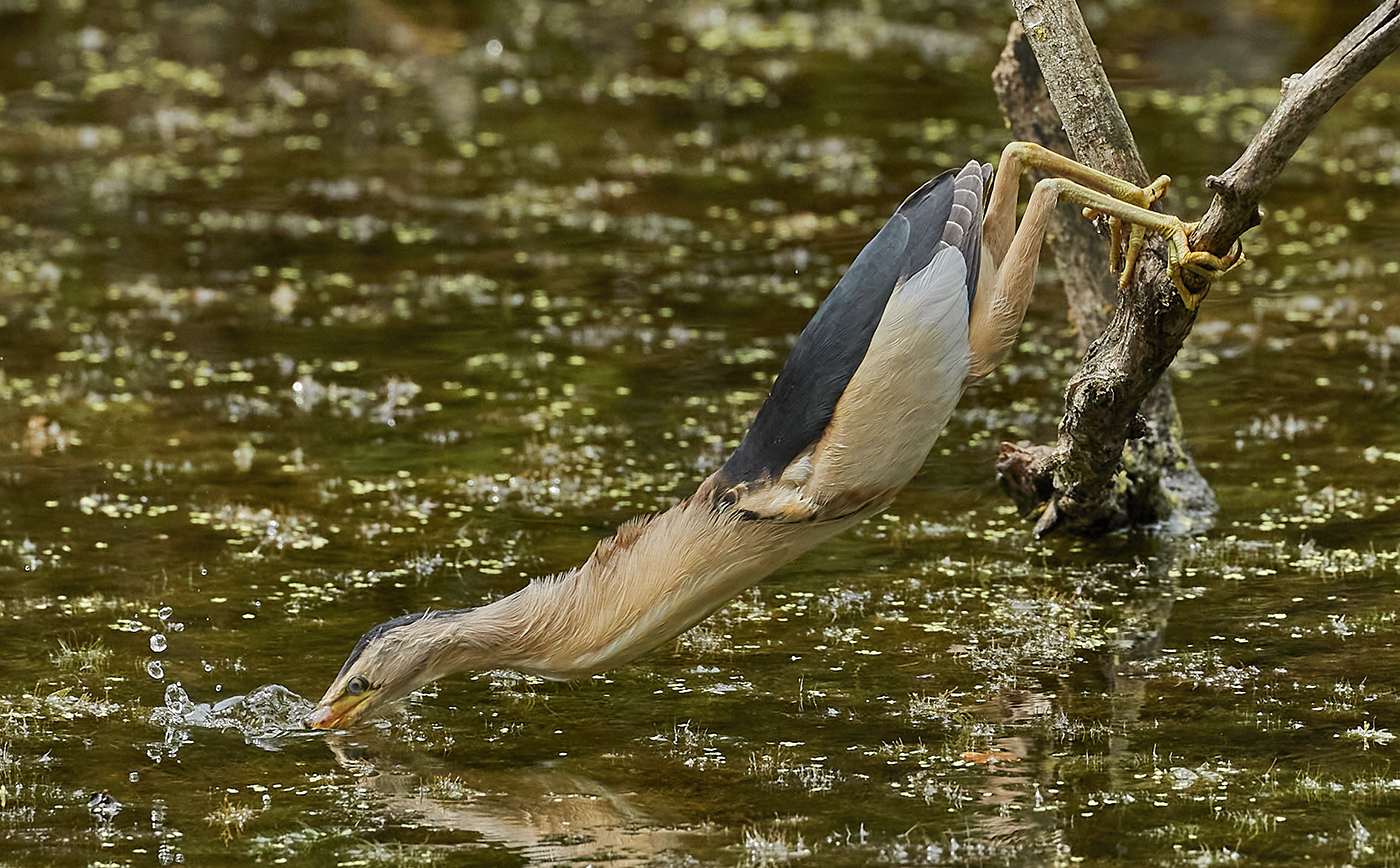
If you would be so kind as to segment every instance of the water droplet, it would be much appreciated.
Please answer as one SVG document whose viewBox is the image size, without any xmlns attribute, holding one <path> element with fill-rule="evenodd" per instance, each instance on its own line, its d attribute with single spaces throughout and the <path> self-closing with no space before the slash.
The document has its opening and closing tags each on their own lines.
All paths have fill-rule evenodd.
<svg viewBox="0 0 1400 868">
<path fill-rule="evenodd" d="M 207 661 L 202 661 L 202 665 L 205 672 L 212 672 L 215 666 Z"/>
<path fill-rule="evenodd" d="M 171 622 L 166 625 L 171 632 L 182 632 L 185 628 L 184 622 Z"/>
<path fill-rule="evenodd" d="M 140 775 L 139 771 L 131 771 L 128 777 L 130 782 L 135 783 L 139 781 Z"/>
<path fill-rule="evenodd" d="M 155 633 L 150 637 L 149 644 L 152 651 L 158 653 L 165 651 L 168 646 L 166 635 L 159 633 Z"/>
<path fill-rule="evenodd" d="M 159 661 L 150 661 L 147 665 L 146 670 L 149 676 L 158 680 L 163 679 L 164 675 L 163 668 Z"/>
<path fill-rule="evenodd" d="M 183 718 L 189 714 L 195 707 L 179 681 L 167 686 L 164 699 L 165 705 L 167 709 Z"/>
<path fill-rule="evenodd" d="M 164 606 L 157 611 L 158 618 L 162 621 L 167 621 L 173 614 L 173 607 L 169 606 Z"/>
</svg>

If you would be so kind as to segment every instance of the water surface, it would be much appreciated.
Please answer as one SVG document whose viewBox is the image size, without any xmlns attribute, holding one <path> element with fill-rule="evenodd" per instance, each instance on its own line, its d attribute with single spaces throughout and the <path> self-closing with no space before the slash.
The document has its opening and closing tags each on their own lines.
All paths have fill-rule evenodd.
<svg viewBox="0 0 1400 868">
<path fill-rule="evenodd" d="M 1215 529 L 1192 539 L 1139 531 L 1096 541 L 1038 540 L 998 489 L 991 468 L 999 440 L 1052 441 L 1075 345 L 1053 271 L 1046 270 L 1019 348 L 999 375 L 968 394 L 923 472 L 887 513 L 807 555 L 661 652 L 594 679 L 558 686 L 497 672 L 449 678 L 385 721 L 344 736 L 286 731 L 305 698 L 317 699 L 363 629 L 408 610 L 481 604 L 581 561 L 619 522 L 675 504 L 732 449 L 813 308 L 903 196 L 943 168 L 997 155 L 1006 139 L 987 80 L 1010 18 L 1000 4 L 505 2 L 417 6 L 328 2 L 12 4 L 0 14 L 0 619 L 0 861 L 9 864 L 725 864 L 1394 864 L 1399 854 L 1394 628 L 1400 588 L 1400 314 L 1394 297 L 1400 268 L 1400 69 L 1392 59 L 1335 109 L 1267 200 L 1267 223 L 1249 236 L 1250 263 L 1216 286 L 1173 373 L 1189 444 L 1221 503 Z M 1205 174 L 1226 168 L 1275 103 L 1279 77 L 1303 69 L 1369 9 L 1315 15 L 1310 4 L 1140 6 L 1114 2 L 1085 8 L 1151 169 L 1175 176 L 1172 209 L 1199 215 Z"/>
</svg>

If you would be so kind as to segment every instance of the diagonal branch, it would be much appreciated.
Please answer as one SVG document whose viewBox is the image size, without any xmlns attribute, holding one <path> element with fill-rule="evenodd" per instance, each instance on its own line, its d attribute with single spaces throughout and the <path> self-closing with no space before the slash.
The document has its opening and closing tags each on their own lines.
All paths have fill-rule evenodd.
<svg viewBox="0 0 1400 868">
<path fill-rule="evenodd" d="M 1305 73 L 1284 80 L 1281 101 L 1239 159 L 1222 174 L 1208 178 L 1207 185 L 1216 195 L 1192 240 L 1193 248 L 1224 255 L 1243 232 L 1259 223 L 1258 205 L 1299 147 L 1335 103 L 1376 65 L 1400 48 L 1400 0 L 1385 0 L 1332 50 Z"/>
</svg>

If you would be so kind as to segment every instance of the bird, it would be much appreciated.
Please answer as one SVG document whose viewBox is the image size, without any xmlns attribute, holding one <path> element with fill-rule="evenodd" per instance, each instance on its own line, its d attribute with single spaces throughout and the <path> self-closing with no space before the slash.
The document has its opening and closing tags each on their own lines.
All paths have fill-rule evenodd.
<svg viewBox="0 0 1400 868">
<path fill-rule="evenodd" d="M 1002 152 L 998 169 L 975 160 L 932 178 L 908 196 L 853 261 L 796 340 L 749 429 L 726 462 L 683 501 L 659 515 L 625 521 L 579 568 L 533 580 L 514 593 L 481 607 L 411 612 L 365 631 L 305 724 L 313 729 L 341 729 L 372 719 L 422 686 L 458 671 L 507 669 L 556 681 L 581 678 L 633 661 L 704 620 L 735 596 L 809 549 L 887 508 L 922 466 L 966 388 L 994 371 L 1014 344 L 1029 301 L 1048 216 L 1060 199 L 1082 203 L 1090 216 L 1108 216 L 1117 248 L 1124 224 L 1130 227 L 1121 269 L 1126 282 L 1147 232 L 1167 239 L 1169 270 L 1185 301 L 1182 269 L 1213 277 L 1236 263 L 1189 250 L 1190 223 L 1148 210 L 1171 181 L 1165 175 L 1143 188 L 1091 169 L 1032 143 L 1013 142 Z M 1020 223 L 1016 219 L 1021 175 L 1033 165 L 1054 173 L 1036 184 Z"/>
</svg>

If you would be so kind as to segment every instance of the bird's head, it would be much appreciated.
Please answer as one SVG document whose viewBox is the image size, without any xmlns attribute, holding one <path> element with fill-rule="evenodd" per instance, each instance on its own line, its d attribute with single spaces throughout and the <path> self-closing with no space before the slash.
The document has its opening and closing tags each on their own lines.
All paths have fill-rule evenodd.
<svg viewBox="0 0 1400 868">
<path fill-rule="evenodd" d="M 306 724 L 315 729 L 340 729 L 371 719 L 418 688 L 461 666 L 445 658 L 451 644 L 446 635 L 454 621 L 471 610 L 421 612 L 402 616 L 378 625 L 363 635 L 317 706 L 306 718 Z"/>
</svg>

